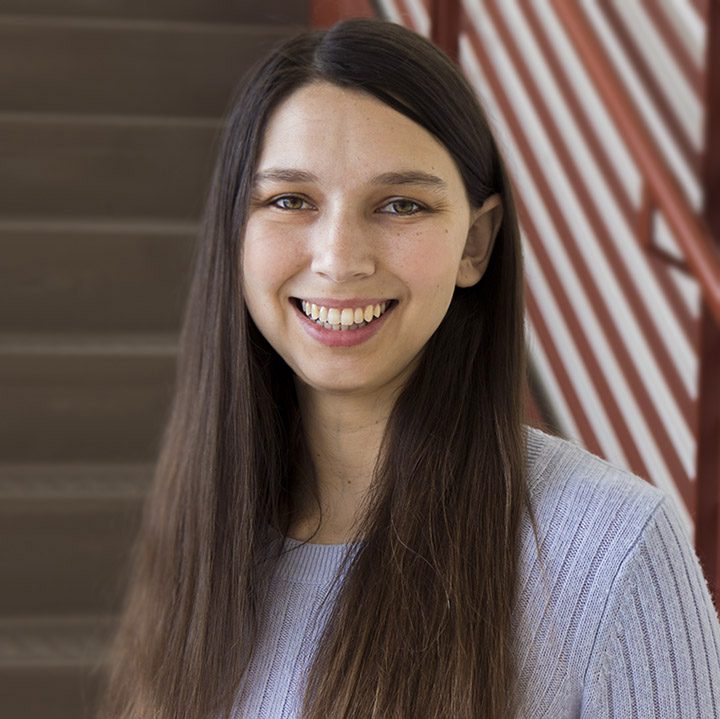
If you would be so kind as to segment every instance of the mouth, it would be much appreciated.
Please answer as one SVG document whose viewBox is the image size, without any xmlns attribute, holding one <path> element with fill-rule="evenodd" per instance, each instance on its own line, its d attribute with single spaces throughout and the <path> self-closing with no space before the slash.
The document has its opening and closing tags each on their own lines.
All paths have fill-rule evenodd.
<svg viewBox="0 0 720 719">
<path fill-rule="evenodd" d="M 330 307 L 298 298 L 292 298 L 299 310 L 318 325 L 327 329 L 342 331 L 353 331 L 369 325 L 381 317 L 390 309 L 397 304 L 397 300 L 390 300 L 378 303 L 349 307 Z"/>
</svg>

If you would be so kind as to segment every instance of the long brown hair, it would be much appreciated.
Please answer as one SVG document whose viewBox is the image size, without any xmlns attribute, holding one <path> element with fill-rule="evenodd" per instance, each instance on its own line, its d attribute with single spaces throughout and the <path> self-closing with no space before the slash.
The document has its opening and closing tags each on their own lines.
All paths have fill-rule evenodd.
<svg viewBox="0 0 720 719">
<path fill-rule="evenodd" d="M 258 606 L 263 602 L 263 580 L 274 564 L 265 551 L 269 527 L 286 533 L 292 512 L 293 466 L 304 444 L 291 372 L 258 332 L 244 307 L 239 256 L 250 193 L 265 126 L 276 105 L 301 86 L 319 80 L 369 93 L 429 130 L 455 159 L 473 207 L 495 193 L 501 194 L 505 215 L 485 274 L 478 286 L 456 290 L 446 317 L 427 344 L 418 367 L 394 406 L 376 468 L 369 508 L 359 533 L 360 545 L 349 566 L 310 671 L 302 715 L 310 719 L 375 717 L 405 719 L 500 717 L 512 713 L 513 681 L 511 618 L 517 570 L 517 530 L 525 503 L 523 419 L 524 355 L 521 247 L 512 193 L 502 159 L 478 101 L 456 67 L 428 41 L 397 25 L 354 19 L 328 31 L 309 31 L 284 44 L 254 70 L 230 112 L 211 188 L 181 340 L 176 394 L 141 532 L 126 608 L 118 634 L 102 716 L 108 718 L 201 719 L 228 714 L 253 649 Z"/>
</svg>

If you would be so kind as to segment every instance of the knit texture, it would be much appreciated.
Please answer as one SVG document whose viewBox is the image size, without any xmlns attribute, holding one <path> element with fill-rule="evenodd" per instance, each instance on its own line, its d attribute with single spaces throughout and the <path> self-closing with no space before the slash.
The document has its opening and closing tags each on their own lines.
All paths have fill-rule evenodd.
<svg viewBox="0 0 720 719">
<path fill-rule="evenodd" d="M 529 490 L 536 521 L 541 561 L 529 518 L 523 522 L 519 581 L 513 617 L 520 711 L 522 719 L 720 719 L 720 626 L 690 540 L 665 496 L 651 485 L 562 440 L 529 429 L 527 449 Z M 351 545 L 302 544 L 286 538 L 285 550 L 271 579 L 267 601 L 262 610 L 258 644 L 238 697 L 234 718 L 289 719 L 299 716 L 306 673 L 339 584 L 335 578 Z"/>
</svg>

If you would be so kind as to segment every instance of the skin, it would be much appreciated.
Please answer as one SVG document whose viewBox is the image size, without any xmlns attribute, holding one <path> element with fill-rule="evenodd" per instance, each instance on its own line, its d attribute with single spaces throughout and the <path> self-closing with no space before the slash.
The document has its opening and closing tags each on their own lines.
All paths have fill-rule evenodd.
<svg viewBox="0 0 720 719">
<path fill-rule="evenodd" d="M 370 482 L 388 416 L 424 345 L 444 318 L 456 285 L 469 286 L 481 280 L 503 214 L 498 196 L 491 196 L 480 209 L 470 207 L 460 174 L 449 152 L 426 130 L 367 94 L 317 82 L 296 91 L 275 110 L 266 129 L 243 246 L 242 267 L 245 298 L 251 316 L 263 335 L 294 371 L 306 436 L 314 466 L 321 511 L 311 493 L 301 487 L 300 507 L 289 534 L 298 539 L 330 544 L 349 541 Z M 364 331 L 367 338 L 350 346 L 328 346 L 325 331 L 311 324 L 297 308 L 297 299 L 326 299 L 328 306 L 355 307 L 376 299 L 392 301 L 391 309 L 378 321 L 378 331 Z"/>
</svg>

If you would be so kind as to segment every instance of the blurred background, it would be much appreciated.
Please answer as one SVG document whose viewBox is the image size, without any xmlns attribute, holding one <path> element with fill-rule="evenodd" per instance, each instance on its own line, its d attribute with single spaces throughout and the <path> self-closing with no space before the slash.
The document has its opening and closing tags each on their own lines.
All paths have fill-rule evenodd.
<svg viewBox="0 0 720 719">
<path fill-rule="evenodd" d="M 119 608 L 129 551 L 149 482 L 172 390 L 176 344 L 192 249 L 225 108 L 247 67 L 273 44 L 307 26 L 325 27 L 346 16 L 382 16 L 431 37 L 457 61 L 485 104 L 507 158 L 516 188 L 525 244 L 531 370 L 528 396 L 531 419 L 653 482 L 671 495 L 695 543 L 711 587 L 720 586 L 720 201 L 720 4 L 707 0 L 263 0 L 0 0 L 0 526 L 0 717 L 67 719 L 91 716 L 98 669 Z"/>
</svg>

